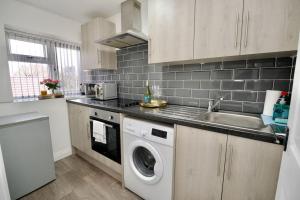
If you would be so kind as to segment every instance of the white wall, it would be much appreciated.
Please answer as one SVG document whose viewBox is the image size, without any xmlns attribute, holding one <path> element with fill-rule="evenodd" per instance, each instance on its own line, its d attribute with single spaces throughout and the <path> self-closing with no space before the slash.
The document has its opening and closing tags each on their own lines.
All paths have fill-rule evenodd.
<svg viewBox="0 0 300 200">
<path fill-rule="evenodd" d="M 50 124 L 54 158 L 57 160 L 71 154 L 70 136 L 69 129 L 67 109 L 66 103 L 64 99 L 49 100 L 21 103 L 1 103 L 2 102 L 12 102 L 11 91 L 9 80 L 8 65 L 5 36 L 4 31 L 4 25 L 8 25 L 12 27 L 38 34 L 42 34 L 64 40 L 80 43 L 81 39 L 80 34 L 80 23 L 37 8 L 32 7 L 14 0 L 0 0 L 0 111 L 0 116 L 11 114 L 21 113 L 35 111 L 46 114 L 50 117 Z"/>
<path fill-rule="evenodd" d="M 146 35 L 148 35 L 148 0 L 139 0 L 141 3 L 141 9 L 142 27 L 142 32 Z M 116 24 L 116 31 L 117 33 L 121 32 L 121 14 L 120 12 L 110 17 L 106 18 L 108 20 Z"/>
</svg>

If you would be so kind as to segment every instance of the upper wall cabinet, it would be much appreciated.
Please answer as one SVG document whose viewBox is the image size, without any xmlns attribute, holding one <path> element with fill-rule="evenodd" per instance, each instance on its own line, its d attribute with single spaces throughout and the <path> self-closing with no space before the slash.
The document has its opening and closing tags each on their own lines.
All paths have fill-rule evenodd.
<svg viewBox="0 0 300 200">
<path fill-rule="evenodd" d="M 241 54 L 251 54 L 268 53 L 286 51 L 293 51 L 297 50 L 298 39 L 300 28 L 300 0 L 244 0 L 243 27 L 243 32 L 241 48 Z"/>
<path fill-rule="evenodd" d="M 190 60 L 212 60 L 217 58 L 230 57 L 234 57 L 242 55 L 249 55 L 296 51 L 300 26 L 300 0 L 228 0 L 224 1 L 212 0 L 150 0 L 149 5 L 149 63 L 172 62 Z"/>
<path fill-rule="evenodd" d="M 149 40 L 148 44 L 149 52 L 148 58 L 150 63 L 169 62 L 176 61 L 189 60 L 193 59 L 194 28 L 194 12 L 195 0 L 150 0 L 149 3 L 149 10 L 148 14 L 149 26 Z"/>
<path fill-rule="evenodd" d="M 195 59 L 212 58 L 216 57 L 235 56 L 240 53 L 241 29 L 242 25 L 243 5 L 243 0 L 229 0 L 221 2 L 218 0 L 196 0 L 195 27 L 195 36 L 194 57 Z"/>
<path fill-rule="evenodd" d="M 82 43 L 81 50 L 81 66 L 85 69 L 117 69 L 117 61 L 116 50 L 113 48 L 105 46 L 95 43 L 96 40 L 103 39 L 114 35 L 116 31 L 115 24 L 106 20 L 102 18 L 96 18 L 91 21 L 81 26 Z"/>
</svg>

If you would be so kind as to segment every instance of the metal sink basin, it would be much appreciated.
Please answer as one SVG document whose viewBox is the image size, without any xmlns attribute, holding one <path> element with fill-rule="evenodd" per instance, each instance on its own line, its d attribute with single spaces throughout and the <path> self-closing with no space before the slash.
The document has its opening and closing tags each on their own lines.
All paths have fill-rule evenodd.
<svg viewBox="0 0 300 200">
<path fill-rule="evenodd" d="M 210 113 L 206 113 L 200 117 L 200 120 L 205 121 L 211 123 L 219 124 L 249 129 L 260 130 L 266 127 L 263 122 L 259 117 L 249 116 L 237 114 L 228 113 L 220 112 L 208 112 Z"/>
</svg>

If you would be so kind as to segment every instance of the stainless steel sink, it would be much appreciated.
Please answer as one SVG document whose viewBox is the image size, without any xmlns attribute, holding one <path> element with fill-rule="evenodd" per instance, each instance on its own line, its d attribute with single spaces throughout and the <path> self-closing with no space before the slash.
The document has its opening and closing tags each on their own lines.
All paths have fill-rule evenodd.
<svg viewBox="0 0 300 200">
<path fill-rule="evenodd" d="M 199 119 L 210 123 L 220 124 L 237 127 L 242 128 L 258 130 L 260 130 L 266 127 L 263 122 L 259 117 L 249 116 L 237 114 L 228 113 L 220 112 L 210 112 L 202 115 Z"/>
</svg>

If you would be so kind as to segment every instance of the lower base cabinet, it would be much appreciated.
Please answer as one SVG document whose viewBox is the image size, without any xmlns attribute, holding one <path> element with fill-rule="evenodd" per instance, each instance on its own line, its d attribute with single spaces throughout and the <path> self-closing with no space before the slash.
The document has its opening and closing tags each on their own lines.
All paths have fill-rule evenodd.
<svg viewBox="0 0 300 200">
<path fill-rule="evenodd" d="M 283 146 L 239 137 L 233 136 L 228 136 L 225 171 L 224 179 L 222 200 L 274 200 L 275 198 L 276 191 L 279 173 L 283 150 Z"/>
<path fill-rule="evenodd" d="M 263 200 L 274 200 L 282 155 L 283 146 L 219 133 L 188 127 L 177 125 L 175 179 L 174 199 L 177 200 Z"/>
</svg>

